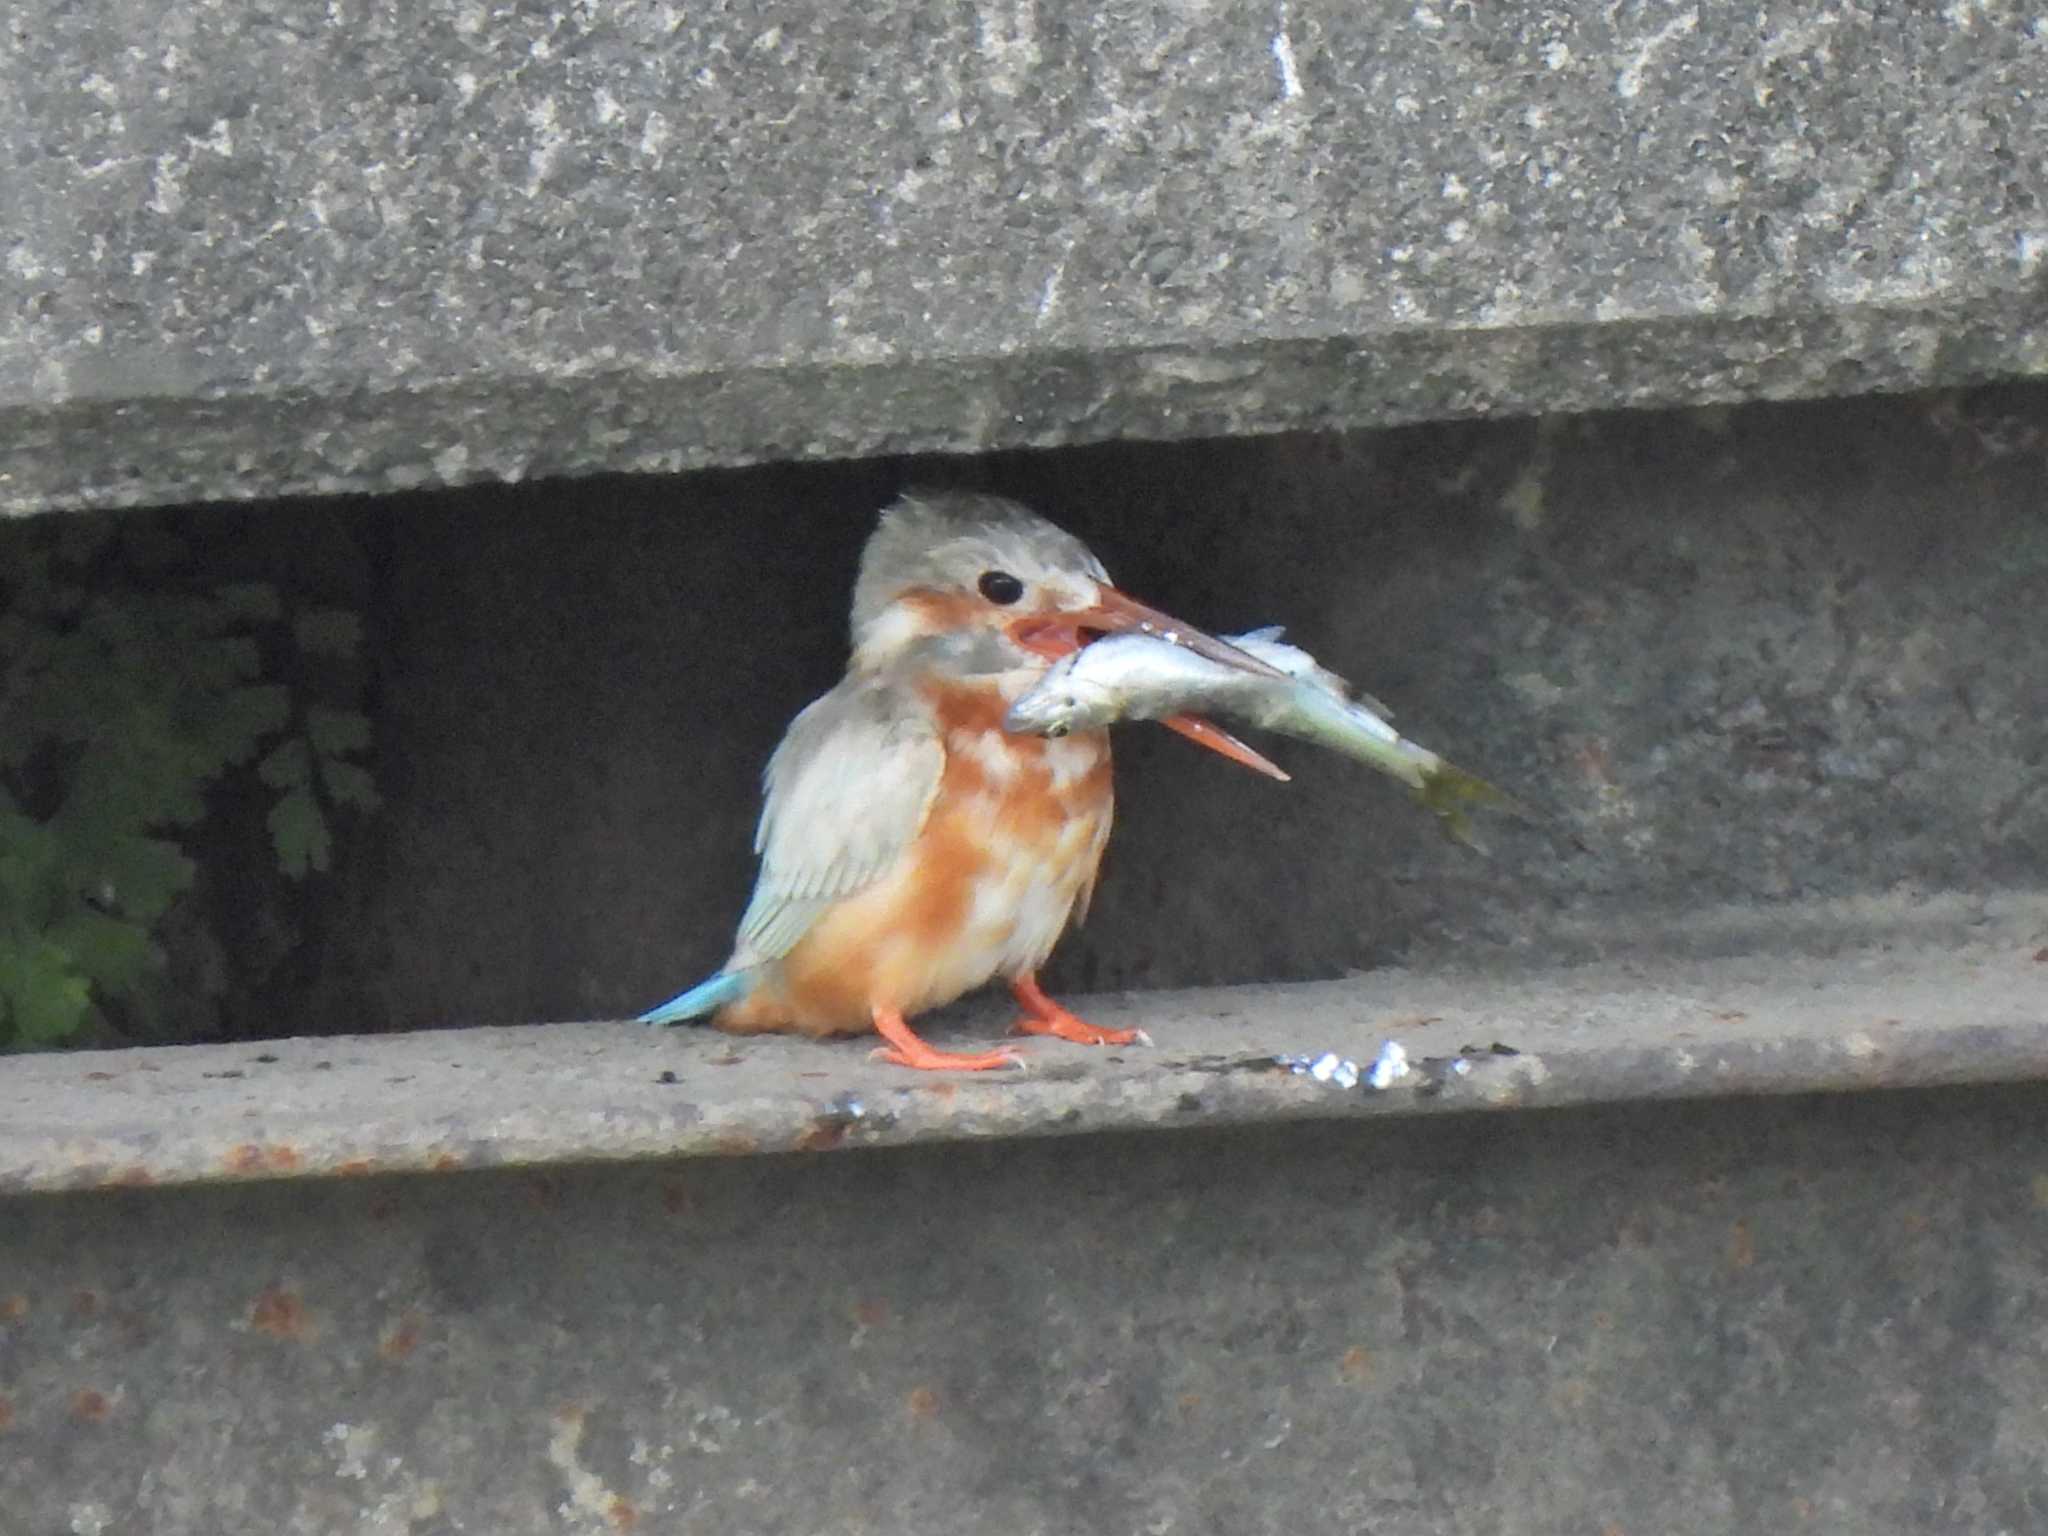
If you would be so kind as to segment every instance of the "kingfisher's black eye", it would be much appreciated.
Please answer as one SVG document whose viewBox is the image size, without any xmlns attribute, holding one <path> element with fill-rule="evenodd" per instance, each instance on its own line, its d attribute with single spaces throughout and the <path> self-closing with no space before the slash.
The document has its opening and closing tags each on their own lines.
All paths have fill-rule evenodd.
<svg viewBox="0 0 2048 1536">
<path fill-rule="evenodd" d="M 979 579 L 978 588 L 982 596 L 992 603 L 999 605 L 1015 604 L 1024 594 L 1024 582 L 1010 573 L 998 570 L 991 570 L 983 573 Z"/>
</svg>

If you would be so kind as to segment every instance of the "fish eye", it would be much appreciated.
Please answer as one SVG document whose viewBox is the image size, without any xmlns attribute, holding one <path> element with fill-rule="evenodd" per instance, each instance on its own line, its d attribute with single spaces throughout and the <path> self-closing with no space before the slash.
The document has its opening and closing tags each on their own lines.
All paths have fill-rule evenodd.
<svg viewBox="0 0 2048 1536">
<path fill-rule="evenodd" d="M 978 589 L 982 596 L 992 603 L 1004 606 L 1013 604 L 1020 600 L 1024 592 L 1024 583 L 1012 574 L 999 570 L 988 570 L 979 577 Z"/>
<path fill-rule="evenodd" d="M 1064 723 L 1054 723 L 1046 728 L 1043 734 L 1050 739 L 1058 739 L 1066 737 L 1070 732 L 1070 726 Z"/>
</svg>

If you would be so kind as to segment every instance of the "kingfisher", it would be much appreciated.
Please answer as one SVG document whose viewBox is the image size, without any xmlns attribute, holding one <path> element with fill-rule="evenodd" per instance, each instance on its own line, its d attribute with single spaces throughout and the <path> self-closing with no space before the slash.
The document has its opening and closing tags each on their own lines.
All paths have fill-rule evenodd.
<svg viewBox="0 0 2048 1536">
<path fill-rule="evenodd" d="M 1047 996 L 1036 975 L 1067 928 L 1086 914 L 1112 824 L 1112 760 L 1105 729 L 1052 738 L 1006 733 L 1003 714 L 1058 658 L 1105 634 L 1141 630 L 1236 667 L 1268 672 L 1259 660 L 1115 589 L 1102 563 L 1081 541 L 1012 500 L 972 492 L 908 492 L 884 510 L 861 555 L 851 611 L 852 652 L 844 679 L 796 716 L 764 771 L 765 800 L 754 843 L 760 870 L 729 959 L 713 976 L 639 1017 L 651 1025 L 704 1017 L 730 1033 L 797 1032 L 816 1037 L 876 1032 L 885 1043 L 874 1057 L 914 1070 L 979 1071 L 1021 1065 L 1011 1047 L 970 1053 L 939 1049 L 915 1034 L 907 1021 L 1001 976 L 1023 1010 L 1013 1032 L 1096 1046 L 1134 1044 L 1141 1032 L 1093 1026 Z M 1230 759 L 1284 778 L 1262 755 L 1204 720 L 1180 716 L 1164 723 Z"/>
</svg>

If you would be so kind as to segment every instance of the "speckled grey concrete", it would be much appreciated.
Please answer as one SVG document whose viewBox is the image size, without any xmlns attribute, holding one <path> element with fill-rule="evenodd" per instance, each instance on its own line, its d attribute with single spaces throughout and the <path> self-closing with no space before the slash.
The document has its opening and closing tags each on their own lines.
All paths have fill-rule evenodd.
<svg viewBox="0 0 2048 1536">
<path fill-rule="evenodd" d="M 1277 1536 L 1710 1536 L 1798 1530 L 1821 1536 L 2023 1536 L 2048 1525 L 2048 1094 L 2033 1088 L 1188 1133 L 852 1155 L 0 1199 L 0 1532 L 173 1536 L 614 1536 L 619 1533 Z"/>
<path fill-rule="evenodd" d="M 264 7 L 33 1 L 13 7 L 0 82 L 0 200 L 9 212 L 0 290 L 0 508 L 164 502 L 890 451 L 1343 426 L 1458 414 L 1866 392 L 2048 370 L 2048 26 L 2005 5 L 1863 7 L 1798 0 L 1512 6 L 1335 0 L 1033 4 L 725 7 L 381 6 L 288 0 Z"/>
<path fill-rule="evenodd" d="M 918 1074 L 868 1061 L 868 1043 L 731 1037 L 700 1027 L 656 1031 L 625 1022 L 49 1055 L 0 1061 L 0 1192 L 409 1172 L 881 1146 L 1259 1121 L 1418 1114 L 2048 1078 L 2048 898 L 1928 902 L 1909 912 L 1857 904 L 1748 922 L 1742 957 L 1692 962 L 1666 953 L 1564 969 L 1506 965 L 1433 974 L 1389 969 L 1341 982 L 1140 994 L 1076 1000 L 1087 1018 L 1150 1032 L 1153 1046 L 1101 1051 L 1043 1040 L 1022 1047 L 1026 1070 L 960 1077 Z M 1408 1062 L 1382 1085 L 1339 1083 L 1275 1069 L 1276 1058 L 1333 1056 L 1365 1071 L 1391 1040 Z M 932 1027 L 941 1039 L 999 1038 L 1010 1012 L 967 1009 Z"/>
</svg>

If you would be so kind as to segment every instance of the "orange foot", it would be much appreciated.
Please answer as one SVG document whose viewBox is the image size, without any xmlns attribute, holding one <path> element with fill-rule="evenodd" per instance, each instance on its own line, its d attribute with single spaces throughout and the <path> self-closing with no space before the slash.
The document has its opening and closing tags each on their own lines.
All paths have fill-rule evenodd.
<svg viewBox="0 0 2048 1536">
<path fill-rule="evenodd" d="M 1047 996 L 1038 984 L 1034 973 L 1027 972 L 1012 980 L 1012 992 L 1027 1013 L 1012 1025 L 1012 1033 L 1052 1036 L 1075 1043 L 1096 1046 L 1109 1045 L 1152 1044 L 1150 1037 L 1141 1029 L 1116 1030 L 1089 1024 Z"/>
<path fill-rule="evenodd" d="M 979 1071 L 1023 1067 L 1023 1060 L 1008 1047 L 981 1053 L 963 1053 L 940 1050 L 925 1042 L 909 1028 L 900 1011 L 877 1008 L 873 1012 L 874 1028 L 890 1045 L 872 1051 L 871 1058 L 916 1070 L 939 1071 Z"/>
</svg>

